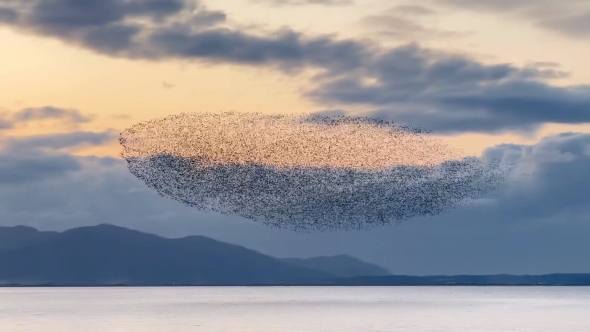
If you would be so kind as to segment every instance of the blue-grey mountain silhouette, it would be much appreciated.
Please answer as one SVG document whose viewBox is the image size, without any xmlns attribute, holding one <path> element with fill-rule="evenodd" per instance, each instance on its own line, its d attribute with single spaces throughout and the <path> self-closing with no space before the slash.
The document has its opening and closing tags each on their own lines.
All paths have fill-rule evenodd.
<svg viewBox="0 0 590 332">
<path fill-rule="evenodd" d="M 83 227 L 61 232 L 42 232 L 30 227 L 0 227 L 0 285 L 62 285 L 81 286 L 128 285 L 133 286 L 154 285 L 310 285 L 366 286 L 425 285 L 590 285 L 590 274 L 510 275 L 496 275 L 414 276 L 392 275 L 385 269 L 345 255 L 304 259 L 277 259 L 240 246 L 225 243 L 201 236 L 193 236 L 177 239 L 170 239 L 110 225 L 101 225 L 92 227 Z"/>
<path fill-rule="evenodd" d="M 338 277 L 343 277 L 380 276 L 385 276 L 393 274 L 383 267 L 365 262 L 349 255 L 324 256 L 305 259 L 295 258 L 282 259 L 286 262 L 296 266 L 322 271 Z"/>
<path fill-rule="evenodd" d="M 242 247 L 221 242 L 201 236 L 193 236 L 177 239 L 170 239 L 110 225 L 77 228 L 60 233 L 35 232 L 31 229 L 7 228 L 1 229 L 0 233 L 21 234 L 22 243 L 18 244 L 16 239 L 8 246 L 0 250 L 0 281 L 4 284 L 100 285 L 112 284 L 152 285 L 173 284 L 228 284 L 286 284 L 306 282 L 316 282 L 333 276 L 323 272 L 294 266 L 275 258 Z"/>
<path fill-rule="evenodd" d="M 14 227 L 0 227 L 0 250 L 5 249 L 15 248 L 20 246 L 24 246 L 32 243 L 58 235 L 60 233 L 54 232 L 43 232 L 39 231 L 34 228 L 26 226 L 16 226 Z"/>
</svg>

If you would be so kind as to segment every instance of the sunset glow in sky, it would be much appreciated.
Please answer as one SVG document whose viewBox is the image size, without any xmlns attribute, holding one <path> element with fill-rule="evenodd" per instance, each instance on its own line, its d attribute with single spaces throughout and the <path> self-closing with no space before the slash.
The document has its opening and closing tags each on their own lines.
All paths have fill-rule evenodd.
<svg viewBox="0 0 590 332">
<path fill-rule="evenodd" d="M 0 26 L 0 38 L 5 52 L 0 53 L 0 97 L 2 111 L 9 115 L 22 109 L 49 106 L 79 110 L 82 114 L 95 116 L 93 120 L 79 127 L 84 130 L 101 131 L 111 128 L 120 130 L 138 121 L 181 112 L 196 112 L 227 111 L 277 113 L 317 112 L 326 109 L 340 109 L 356 112 L 373 111 L 372 105 L 348 105 L 344 102 L 315 100 L 304 94 L 319 83 L 309 78 L 320 69 L 311 67 L 287 73 L 269 63 L 242 64 L 238 62 L 195 56 L 144 59 L 118 54 L 103 54 L 67 36 L 46 33 L 50 28 L 40 26 L 34 30 L 7 22 L 5 18 Z M 418 42 L 420 47 L 462 55 L 483 65 L 509 64 L 518 68 L 541 66 L 567 74 L 549 81 L 551 85 L 562 86 L 590 83 L 590 46 L 585 39 L 556 30 L 540 27 L 525 13 L 480 10 L 461 5 L 461 1 L 443 0 L 431 1 L 423 7 L 408 4 L 402 1 L 358 1 L 353 4 L 320 4 L 278 5 L 271 1 L 230 0 L 214 3 L 201 3 L 203 10 L 225 12 L 226 20 L 212 28 L 228 27 L 231 31 L 264 38 L 282 29 L 290 29 L 306 38 L 329 36 L 335 40 L 370 40 L 380 47 L 392 48 Z M 557 125 L 548 122 L 541 124 L 537 131 L 522 133 L 517 128 L 491 133 L 463 131 L 453 133 L 451 141 L 473 154 L 491 145 L 508 142 L 533 142 L 548 134 L 571 130 L 587 131 L 589 127 L 576 123 Z M 72 130 L 51 125 L 21 124 L 3 135 L 23 135 Z M 86 152 L 116 155 L 118 147 L 113 143 L 109 148 L 93 149 Z M 583 1 L 565 1 L 573 7 L 586 6 Z M 5 0 L 0 4 L 8 8 L 14 2 Z M 533 1 L 513 1 L 520 3 L 537 3 Z"/>
</svg>

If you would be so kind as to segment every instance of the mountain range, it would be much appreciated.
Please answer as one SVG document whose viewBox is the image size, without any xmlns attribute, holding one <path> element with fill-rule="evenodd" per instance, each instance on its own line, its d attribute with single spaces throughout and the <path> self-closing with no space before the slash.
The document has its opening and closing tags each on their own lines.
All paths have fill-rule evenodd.
<svg viewBox="0 0 590 332">
<path fill-rule="evenodd" d="M 192 236 L 176 239 L 171 239 L 111 225 L 76 228 L 63 232 L 42 232 L 30 227 L 0 227 L 0 284 L 41 285 L 110 285 L 115 284 L 138 285 L 186 284 L 199 285 L 215 285 L 298 284 L 321 283 L 340 278 L 372 275 L 381 276 L 391 274 L 385 269 L 349 256 L 321 257 L 309 259 L 277 259 L 243 247 L 200 236 Z"/>
<path fill-rule="evenodd" d="M 368 286 L 479 285 L 590 285 L 590 274 L 556 274 L 532 276 L 496 275 L 416 276 L 393 275 L 385 268 L 345 255 L 325 257 L 279 259 L 240 246 L 222 242 L 201 236 L 189 236 L 175 240 L 111 225 L 76 228 L 62 232 L 43 232 L 27 226 L 0 227 L 0 286 L 98 286 L 119 285 L 142 286 L 179 285 L 313 285 Z"/>
</svg>

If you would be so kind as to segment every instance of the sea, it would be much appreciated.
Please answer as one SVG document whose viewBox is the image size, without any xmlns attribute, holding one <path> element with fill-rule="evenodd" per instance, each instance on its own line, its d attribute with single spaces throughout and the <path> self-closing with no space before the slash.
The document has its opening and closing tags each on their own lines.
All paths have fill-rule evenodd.
<svg viewBox="0 0 590 332">
<path fill-rule="evenodd" d="M 444 331 L 495 332 L 515 331 L 524 332 L 590 332 L 590 287 L 425 287 L 163 287 L 43 288 L 0 288 L 0 331 L 66 331 L 149 331 L 268 332 L 323 331 L 346 332 L 409 331 L 420 332 Z"/>
</svg>

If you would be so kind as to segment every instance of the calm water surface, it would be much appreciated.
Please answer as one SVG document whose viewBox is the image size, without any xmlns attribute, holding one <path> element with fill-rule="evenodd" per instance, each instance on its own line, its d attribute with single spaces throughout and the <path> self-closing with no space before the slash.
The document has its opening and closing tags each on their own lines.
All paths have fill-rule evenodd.
<svg viewBox="0 0 590 332">
<path fill-rule="evenodd" d="M 190 287 L 186 288 L 0 288 L 0 331 L 231 331 L 273 332 L 316 331 L 362 332 L 383 331 L 478 331 L 590 332 L 590 288 L 577 287 L 324 287 Z"/>
</svg>

